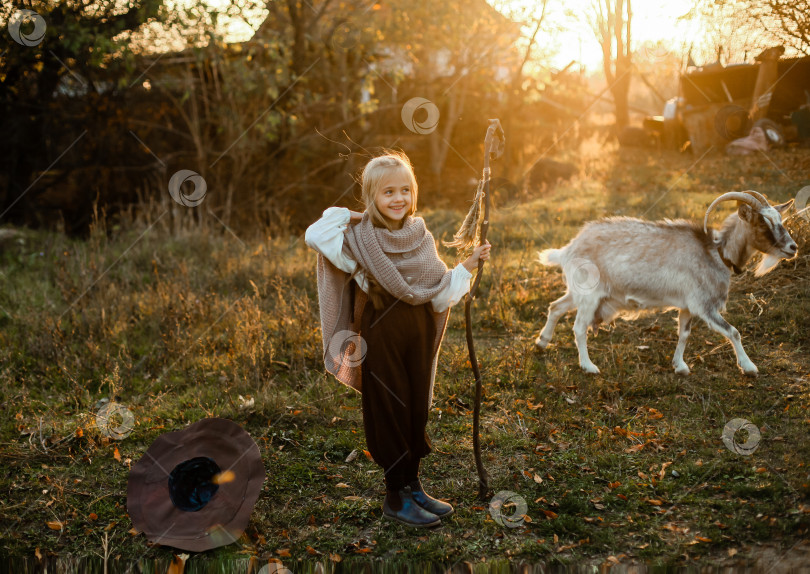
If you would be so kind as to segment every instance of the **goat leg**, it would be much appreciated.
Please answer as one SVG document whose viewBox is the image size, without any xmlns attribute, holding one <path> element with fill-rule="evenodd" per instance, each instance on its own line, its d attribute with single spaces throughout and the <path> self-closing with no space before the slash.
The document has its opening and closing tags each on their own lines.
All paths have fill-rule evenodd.
<svg viewBox="0 0 810 574">
<path fill-rule="evenodd" d="M 535 341 L 536 346 L 540 348 L 546 348 L 552 337 L 557 323 L 562 316 L 574 308 L 573 298 L 568 291 L 564 296 L 555 301 L 550 304 L 549 308 L 547 321 L 539 336 Z"/>
<path fill-rule="evenodd" d="M 723 335 L 732 343 L 736 356 L 738 365 L 744 374 L 751 376 L 755 376 L 759 373 L 757 368 L 747 355 L 741 343 L 741 337 L 739 331 L 725 320 L 718 311 L 712 310 L 702 317 L 707 323 L 710 328 Z"/>
<path fill-rule="evenodd" d="M 592 363 L 589 357 L 587 346 L 587 337 L 588 327 L 592 324 L 598 301 L 588 301 L 579 307 L 573 328 L 575 339 L 579 354 L 580 366 L 586 372 L 592 374 L 598 374 L 600 371 L 596 365 Z"/>
<path fill-rule="evenodd" d="M 687 375 L 691 372 L 688 366 L 683 360 L 683 356 L 687 340 L 691 330 L 692 314 L 686 309 L 680 309 L 678 318 L 679 336 L 678 343 L 672 360 L 672 364 L 675 369 L 675 373 L 681 375 Z"/>
</svg>

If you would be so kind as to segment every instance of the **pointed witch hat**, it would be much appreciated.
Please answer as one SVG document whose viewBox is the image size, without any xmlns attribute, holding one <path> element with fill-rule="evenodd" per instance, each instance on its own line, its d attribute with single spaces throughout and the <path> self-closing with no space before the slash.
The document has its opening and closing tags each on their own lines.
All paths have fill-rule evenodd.
<svg viewBox="0 0 810 574">
<path fill-rule="evenodd" d="M 127 494 L 127 509 L 135 527 L 142 531 L 151 542 L 195 552 L 200 552 L 235 542 L 243 533 L 264 481 L 265 473 L 259 449 L 249 434 L 233 421 L 219 418 L 208 418 L 199 421 L 180 431 L 167 433 L 158 437 L 139 461 L 133 465 L 129 474 Z"/>
</svg>

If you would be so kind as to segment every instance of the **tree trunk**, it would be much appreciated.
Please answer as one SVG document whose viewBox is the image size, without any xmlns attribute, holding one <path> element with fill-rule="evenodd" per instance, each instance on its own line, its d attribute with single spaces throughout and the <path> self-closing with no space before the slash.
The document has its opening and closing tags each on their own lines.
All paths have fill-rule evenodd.
<svg viewBox="0 0 810 574">
<path fill-rule="evenodd" d="M 620 72 L 621 68 L 617 66 L 617 72 L 618 76 L 611 89 L 615 104 L 615 113 L 617 133 L 629 125 L 629 111 L 628 96 L 629 92 L 631 75 L 629 69 L 625 69 Z"/>
<path fill-rule="evenodd" d="M 615 112 L 617 133 L 629 124 L 629 112 L 628 97 L 630 84 L 632 60 L 631 39 L 631 25 L 632 17 L 631 0 L 604 0 L 604 6 L 601 1 L 595 14 L 596 23 L 595 32 L 602 48 L 603 58 L 603 69 L 615 103 Z M 615 56 L 613 49 L 615 45 Z"/>
</svg>

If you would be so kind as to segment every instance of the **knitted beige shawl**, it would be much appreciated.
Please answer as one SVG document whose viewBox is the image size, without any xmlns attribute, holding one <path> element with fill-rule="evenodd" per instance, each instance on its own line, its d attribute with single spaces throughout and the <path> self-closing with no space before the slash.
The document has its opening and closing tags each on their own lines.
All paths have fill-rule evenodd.
<svg viewBox="0 0 810 574">
<path fill-rule="evenodd" d="M 413 305 L 427 303 L 450 284 L 452 273 L 438 256 L 435 243 L 422 218 L 410 216 L 405 219 L 402 229 L 393 231 L 372 225 L 368 212 L 357 225 L 349 225 L 344 236 L 344 251 L 350 256 L 392 296 Z M 336 267 L 328 259 L 318 254 L 318 289 L 325 368 L 342 383 L 358 391 L 362 392 L 361 367 L 366 351 L 366 343 L 360 332 L 360 321 L 368 296 L 360 288 L 350 289 L 353 277 Z M 445 330 L 450 309 L 440 313 L 432 313 L 436 325 L 428 406 L 432 405 L 433 390 L 439 349 Z M 352 302 L 351 291 L 356 293 Z"/>
</svg>

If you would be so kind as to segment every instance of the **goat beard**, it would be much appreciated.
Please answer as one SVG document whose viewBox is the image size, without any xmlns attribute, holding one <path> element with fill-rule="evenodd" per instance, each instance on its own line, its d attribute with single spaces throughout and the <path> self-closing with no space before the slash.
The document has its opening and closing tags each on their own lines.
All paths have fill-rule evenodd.
<svg viewBox="0 0 810 574">
<path fill-rule="evenodd" d="M 780 257 L 775 255 L 769 254 L 764 254 L 760 262 L 755 271 L 755 276 L 760 277 L 768 273 L 772 270 L 777 266 L 781 259 Z"/>
</svg>

